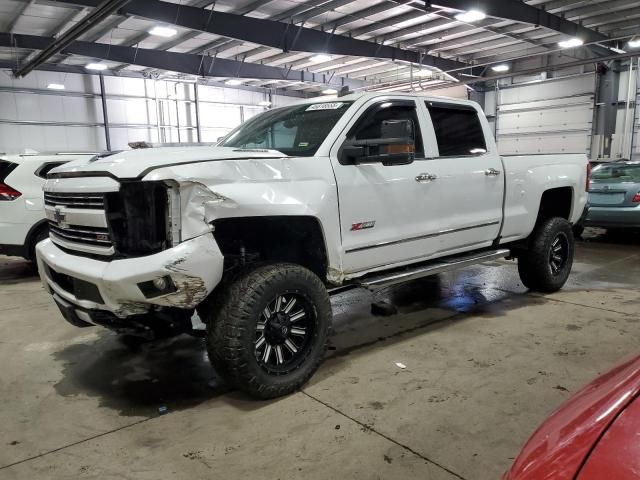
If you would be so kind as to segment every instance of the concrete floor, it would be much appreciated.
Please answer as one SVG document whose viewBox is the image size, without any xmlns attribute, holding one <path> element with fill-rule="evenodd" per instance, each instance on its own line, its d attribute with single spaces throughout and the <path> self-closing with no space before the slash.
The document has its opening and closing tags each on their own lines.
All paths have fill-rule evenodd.
<svg viewBox="0 0 640 480">
<path fill-rule="evenodd" d="M 360 290 L 334 298 L 335 333 L 329 359 L 302 392 L 276 401 L 256 402 L 223 387 L 209 366 L 201 340 L 185 336 L 146 347 L 135 353 L 128 351 L 112 333 L 97 328 L 77 329 L 65 323 L 24 262 L 14 259 L 0 259 L 0 442 L 0 479 L 115 478 L 147 479 L 184 478 L 275 478 L 498 479 L 536 426 L 574 391 L 626 357 L 638 352 L 637 340 L 640 334 L 640 235 L 613 238 L 592 230 L 578 248 L 574 273 L 564 291 L 547 296 L 525 293 L 513 262 L 495 262 L 373 293 Z M 383 318 L 370 315 L 371 301 L 387 300 L 396 306 L 399 313 Z M 161 406 L 169 408 L 165 416 L 157 412 Z"/>
</svg>

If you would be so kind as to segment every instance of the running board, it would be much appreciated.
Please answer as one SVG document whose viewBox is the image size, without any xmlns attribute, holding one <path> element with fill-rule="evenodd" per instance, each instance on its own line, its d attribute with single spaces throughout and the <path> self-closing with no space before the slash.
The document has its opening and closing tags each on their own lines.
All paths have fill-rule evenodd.
<svg viewBox="0 0 640 480">
<path fill-rule="evenodd" d="M 448 257 L 443 259 L 433 260 L 435 262 L 413 268 L 409 267 L 407 269 L 361 279 L 358 283 L 363 287 L 386 286 L 405 282 L 432 275 L 462 268 L 487 261 L 499 259 L 508 257 L 511 252 L 507 249 L 498 249 L 484 252 L 480 254 L 476 253 L 472 255 Z"/>
</svg>

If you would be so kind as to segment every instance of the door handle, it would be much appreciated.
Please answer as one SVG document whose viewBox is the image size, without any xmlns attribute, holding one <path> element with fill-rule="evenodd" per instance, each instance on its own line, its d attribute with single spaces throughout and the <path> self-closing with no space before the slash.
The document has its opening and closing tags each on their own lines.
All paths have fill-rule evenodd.
<svg viewBox="0 0 640 480">
<path fill-rule="evenodd" d="M 499 176 L 501 173 L 501 171 L 494 168 L 490 168 L 486 170 L 484 172 L 486 176 Z"/>
<path fill-rule="evenodd" d="M 437 179 L 437 175 L 426 173 L 422 173 L 415 177 L 415 180 L 419 183 L 428 183 Z"/>
</svg>

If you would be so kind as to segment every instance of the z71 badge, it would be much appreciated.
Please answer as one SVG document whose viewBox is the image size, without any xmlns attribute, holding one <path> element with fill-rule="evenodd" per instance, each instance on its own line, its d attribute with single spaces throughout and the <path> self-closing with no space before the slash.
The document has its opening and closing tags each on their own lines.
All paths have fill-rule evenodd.
<svg viewBox="0 0 640 480">
<path fill-rule="evenodd" d="M 375 227 L 375 221 L 367 221 L 369 222 L 356 223 L 352 224 L 351 231 L 356 231 L 368 229 L 371 229 Z"/>
</svg>

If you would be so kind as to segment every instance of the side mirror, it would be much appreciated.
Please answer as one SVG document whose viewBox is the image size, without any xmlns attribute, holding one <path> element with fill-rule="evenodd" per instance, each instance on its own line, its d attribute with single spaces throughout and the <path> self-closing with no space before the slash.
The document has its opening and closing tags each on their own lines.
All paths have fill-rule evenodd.
<svg viewBox="0 0 640 480">
<path fill-rule="evenodd" d="M 384 120 L 381 125 L 381 138 L 360 140 L 347 140 L 341 149 L 340 155 L 341 163 L 354 165 L 374 163 L 381 163 L 385 166 L 411 164 L 415 158 L 415 134 L 413 122 L 408 120 Z"/>
</svg>

